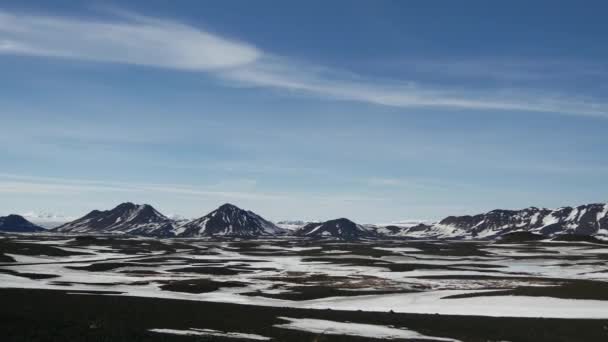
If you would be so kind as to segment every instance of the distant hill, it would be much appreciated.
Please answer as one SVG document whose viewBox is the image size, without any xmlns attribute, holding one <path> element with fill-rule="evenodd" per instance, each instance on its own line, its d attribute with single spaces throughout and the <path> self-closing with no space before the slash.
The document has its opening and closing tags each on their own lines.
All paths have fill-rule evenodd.
<svg viewBox="0 0 608 342">
<path fill-rule="evenodd" d="M 21 216 L 12 214 L 14 215 L 7 215 L 9 216 L 0 217 L 0 232 L 11 232 L 24 233 L 43 232 L 47 230 L 32 223 Z"/>
<path fill-rule="evenodd" d="M 318 223 L 311 223 L 306 225 L 295 232 L 295 235 L 304 237 L 327 238 L 335 238 L 345 240 L 353 240 L 363 238 L 377 237 L 376 232 L 372 229 L 355 223 L 345 218 L 341 218 Z"/>
</svg>

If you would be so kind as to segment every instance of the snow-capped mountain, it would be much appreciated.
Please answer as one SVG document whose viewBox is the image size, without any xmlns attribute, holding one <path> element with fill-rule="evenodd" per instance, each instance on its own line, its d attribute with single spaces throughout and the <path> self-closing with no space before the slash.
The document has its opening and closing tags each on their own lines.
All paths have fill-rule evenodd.
<svg viewBox="0 0 608 342">
<path fill-rule="evenodd" d="M 61 225 L 49 231 L 69 233 L 116 233 L 160 237 L 187 237 L 220 236 L 248 237 L 285 235 L 290 234 L 303 237 L 344 239 L 348 240 L 362 238 L 414 238 L 437 239 L 483 239 L 492 240 L 513 232 L 527 232 L 541 236 L 552 237 L 567 234 L 591 236 L 608 240 L 608 204 L 591 204 L 553 209 L 531 207 L 519 210 L 505 210 L 499 209 L 476 215 L 450 216 L 436 223 L 426 223 L 422 221 L 411 221 L 382 225 L 360 225 L 344 218 L 322 222 L 282 221 L 275 224 L 250 211 L 243 210 L 231 204 L 225 204 L 205 216 L 191 220 L 168 218 L 147 204 L 122 203 L 113 209 L 104 211 L 94 210 L 83 217 Z M 0 229 L 7 229 L 7 222 L 15 229 L 22 231 L 38 231 L 42 228 L 17 215 L 4 217 Z M 55 217 L 46 215 L 47 219 Z"/>
<path fill-rule="evenodd" d="M 608 238 L 608 204 L 589 204 L 576 207 L 564 207 L 556 209 L 549 209 L 532 207 L 520 210 L 493 210 L 484 214 L 459 216 L 449 216 L 435 224 L 427 225 L 420 225 L 404 229 L 398 234 L 402 236 L 413 237 L 437 238 L 474 239 L 492 239 L 497 238 L 505 234 L 517 231 L 523 231 L 550 236 L 566 234 L 588 235 Z"/>
<path fill-rule="evenodd" d="M 232 236 L 243 237 L 266 236 L 281 235 L 286 233 L 286 231 L 251 211 L 247 211 L 239 208 L 231 204 L 224 204 L 217 209 L 202 217 L 190 221 L 179 226 L 175 232 L 178 237 L 220 236 Z"/>
<path fill-rule="evenodd" d="M 38 232 L 42 232 L 47 230 L 36 225 L 19 215 L 8 215 L 0 218 L 0 232 L 19 232 L 23 233 Z"/>
<path fill-rule="evenodd" d="M 345 240 L 352 240 L 362 238 L 376 237 L 377 235 L 374 228 L 357 224 L 345 218 L 341 218 L 319 223 L 309 223 L 293 233 L 298 236 L 320 238 L 318 237 L 335 238 Z"/>
<path fill-rule="evenodd" d="M 175 226 L 174 221 L 163 215 L 151 206 L 146 204 L 140 205 L 127 202 L 119 205 L 113 209 L 104 211 L 94 210 L 83 217 L 57 227 L 53 231 L 65 233 L 117 233 L 148 236 L 168 237 L 174 235 Z"/>
</svg>

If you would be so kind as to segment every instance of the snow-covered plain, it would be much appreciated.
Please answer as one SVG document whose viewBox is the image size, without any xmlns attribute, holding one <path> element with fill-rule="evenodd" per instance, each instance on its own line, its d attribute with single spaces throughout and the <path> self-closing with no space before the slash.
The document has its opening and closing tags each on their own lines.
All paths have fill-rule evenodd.
<svg viewBox="0 0 608 342">
<path fill-rule="evenodd" d="M 102 239 L 80 242 L 68 237 L 56 240 L 40 239 L 29 236 L 10 240 L 15 245 L 25 242 L 58 249 L 67 253 L 83 252 L 89 254 L 60 256 L 40 255 L 26 255 L 14 250 L 5 254 L 16 261 L 0 263 L 0 287 L 15 288 L 63 289 L 76 293 L 80 291 L 112 291 L 127 296 L 152 297 L 313 309 L 354 310 L 409 313 L 523 317 L 608 319 L 608 301 L 597 299 L 575 299 L 544 296 L 504 295 L 464 298 L 445 298 L 450 296 L 527 287 L 560 286 L 563 282 L 586 280 L 602 283 L 608 280 L 608 268 L 605 263 L 607 250 L 605 246 L 583 243 L 561 244 L 550 243 L 501 245 L 488 243 L 434 242 L 405 242 L 317 243 L 304 240 L 220 241 L 189 239 L 161 240 L 129 239 L 127 243 L 141 249 L 133 251 L 125 247 L 126 242 L 116 239 L 110 243 Z M 182 282 L 194 282 L 207 280 L 217 283 L 218 289 L 212 291 L 166 290 L 164 285 Z M 331 288 L 348 295 L 337 295 L 314 298 L 305 296 L 306 290 L 316 288 Z M 118 264 L 106 269 L 94 269 L 107 263 Z M 48 277 L 31 277 L 31 273 Z"/>
</svg>

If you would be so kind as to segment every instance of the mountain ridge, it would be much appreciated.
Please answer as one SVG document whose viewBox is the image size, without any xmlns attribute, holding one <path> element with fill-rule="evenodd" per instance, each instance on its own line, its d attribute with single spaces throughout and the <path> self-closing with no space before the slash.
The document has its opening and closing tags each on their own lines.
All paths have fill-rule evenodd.
<svg viewBox="0 0 608 342">
<path fill-rule="evenodd" d="M 470 239 L 494 239 L 509 233 L 519 231 L 526 231 L 550 237 L 565 234 L 569 234 L 593 236 L 608 238 L 608 203 L 593 203 L 572 207 L 568 206 L 555 209 L 532 207 L 516 210 L 495 209 L 484 213 L 473 215 L 449 216 L 435 223 L 429 225 L 423 224 L 401 230 L 398 234 L 411 237 Z"/>
</svg>

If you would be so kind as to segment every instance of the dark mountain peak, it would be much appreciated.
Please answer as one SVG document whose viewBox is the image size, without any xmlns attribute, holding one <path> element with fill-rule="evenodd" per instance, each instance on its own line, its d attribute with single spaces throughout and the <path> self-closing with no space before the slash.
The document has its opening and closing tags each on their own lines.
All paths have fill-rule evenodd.
<svg viewBox="0 0 608 342">
<path fill-rule="evenodd" d="M 200 218 L 188 222 L 182 225 L 178 230 L 180 231 L 179 236 L 189 237 L 198 236 L 256 236 L 260 235 L 264 236 L 285 234 L 285 231 L 251 211 L 244 210 L 227 202 L 210 213 Z"/>
<path fill-rule="evenodd" d="M 15 214 L 10 214 L 4 217 L 5 222 L 16 223 L 14 224 L 23 223 L 30 222 L 24 218 L 25 217 Z"/>
<path fill-rule="evenodd" d="M 235 221 L 246 220 L 250 218 L 255 218 L 260 216 L 251 211 L 245 210 L 238 207 L 234 205 L 229 203 L 225 203 L 207 215 L 223 217 L 221 218 L 228 223 L 234 222 Z"/>
<path fill-rule="evenodd" d="M 343 226 L 357 226 L 357 224 L 350 220 L 346 218 L 336 218 L 338 219 L 334 219 L 326 221 L 325 224 L 329 224 Z"/>
<path fill-rule="evenodd" d="M 163 216 L 165 215 L 160 214 L 155 208 L 148 204 L 143 204 L 141 205 L 137 205 L 134 209 L 138 210 L 138 213 L 141 215 L 149 216 L 150 215 L 156 215 L 165 217 Z"/>
<path fill-rule="evenodd" d="M 159 212 L 149 204 L 144 204 L 142 205 L 136 205 L 133 209 L 129 211 L 130 215 L 130 221 L 134 223 L 142 223 L 159 222 L 169 221 L 171 220 Z"/>
<path fill-rule="evenodd" d="M 218 211 L 244 211 L 244 210 L 230 203 L 226 203 L 224 204 L 223 204 L 216 209 Z"/>
<path fill-rule="evenodd" d="M 160 217 L 166 220 L 166 217 L 159 212 L 152 206 L 148 204 L 137 204 L 130 202 L 125 202 L 120 204 L 114 208 L 110 210 L 101 212 L 98 211 L 97 213 L 105 213 L 113 215 L 128 215 L 134 218 L 139 218 Z"/>
<path fill-rule="evenodd" d="M 45 229 L 41 227 L 34 224 L 23 217 L 15 214 L 11 214 L 4 217 L 0 217 L 0 231 L 9 232 L 38 232 L 45 231 Z"/>
<path fill-rule="evenodd" d="M 135 209 L 138 205 L 135 204 L 131 202 L 125 202 L 118 205 L 110 211 L 127 211 Z"/>
<path fill-rule="evenodd" d="M 112 209 L 103 211 L 95 210 L 81 218 L 65 224 L 54 229 L 59 232 L 98 233 L 125 233 L 138 235 L 159 236 L 172 236 L 175 228 L 173 221 L 160 213 L 150 205 L 146 204 L 141 205 L 130 202 L 126 202 L 120 204 Z"/>
<path fill-rule="evenodd" d="M 240 215 L 246 215 L 250 214 L 252 215 L 256 215 L 255 213 L 240 208 L 230 203 L 225 203 L 220 206 L 212 212 L 218 214 L 226 216 L 232 216 L 232 217 Z"/>
<path fill-rule="evenodd" d="M 311 237 L 327 237 L 345 240 L 353 240 L 361 238 L 372 237 L 376 235 L 373 230 L 358 224 L 346 218 L 338 218 L 319 223 L 309 223 L 295 232 L 295 235 Z"/>
</svg>

